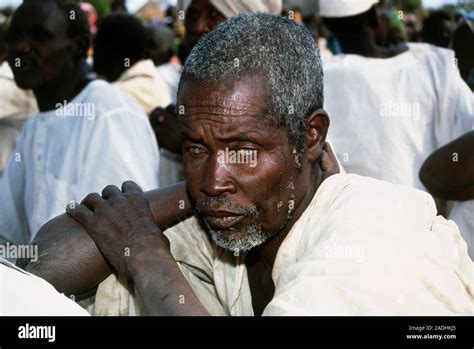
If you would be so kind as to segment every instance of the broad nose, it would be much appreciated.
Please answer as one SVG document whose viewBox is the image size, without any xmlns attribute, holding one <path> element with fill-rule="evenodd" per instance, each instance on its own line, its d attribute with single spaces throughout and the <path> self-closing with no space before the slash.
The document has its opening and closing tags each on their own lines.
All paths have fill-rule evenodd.
<svg viewBox="0 0 474 349">
<path fill-rule="evenodd" d="M 228 164 L 224 163 L 216 156 L 211 156 L 207 161 L 207 163 L 204 169 L 204 173 L 201 178 L 200 187 L 201 192 L 202 192 L 208 196 L 215 197 L 220 195 L 224 193 L 235 194 L 237 187 L 232 177 L 232 173 L 231 168 Z"/>
</svg>

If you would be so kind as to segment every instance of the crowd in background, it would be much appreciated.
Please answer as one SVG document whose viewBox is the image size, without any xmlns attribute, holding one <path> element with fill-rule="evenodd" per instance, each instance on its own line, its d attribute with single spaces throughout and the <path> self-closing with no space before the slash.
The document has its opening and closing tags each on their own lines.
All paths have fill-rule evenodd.
<svg viewBox="0 0 474 349">
<path fill-rule="evenodd" d="M 435 10 L 415 14 L 403 11 L 388 0 L 378 2 L 371 10 L 355 16 L 347 16 L 329 7 L 309 11 L 277 1 L 256 1 L 250 5 L 241 5 L 239 1 L 197 0 L 180 2 L 175 6 L 165 3 L 149 2 L 135 13 L 128 13 L 125 0 L 113 0 L 105 12 L 86 2 L 79 3 L 85 16 L 64 32 L 77 38 L 90 31 L 91 40 L 67 42 L 68 50 L 56 46 L 39 48 L 41 59 L 51 65 L 48 71 L 34 79 L 26 76 L 35 62 L 28 62 L 27 51 L 21 46 L 29 32 L 14 31 L 21 26 L 19 17 L 12 23 L 13 9 L 3 9 L 0 15 L 0 175 L 0 243 L 30 243 L 41 226 L 72 200 L 79 201 L 90 192 L 95 192 L 109 184 L 118 184 L 131 178 L 147 190 L 184 180 L 179 129 L 180 106 L 175 104 L 183 65 L 200 38 L 226 19 L 242 12 L 263 11 L 287 17 L 303 25 L 311 32 L 323 58 L 325 99 L 325 108 L 331 118 L 328 140 L 334 149 L 342 170 L 417 188 L 431 193 L 437 200 L 439 212 L 457 222 L 474 258 L 474 176 L 472 172 L 474 109 L 474 11 L 458 8 L 453 11 Z M 53 126 L 48 115 L 57 115 L 58 106 L 51 104 L 50 91 L 64 97 L 64 105 L 59 107 L 67 110 L 67 101 L 86 107 L 93 104 L 93 110 L 82 109 L 83 115 L 98 120 L 92 125 L 65 118 Z M 456 168 L 451 168 L 446 159 L 456 153 L 461 157 Z M 26 67 L 15 66 L 15 58 L 26 56 Z M 38 30 L 33 39 L 40 43 L 42 32 Z M 68 10 L 68 1 L 57 1 Z M 51 59 L 50 52 L 63 57 Z M 58 26 L 53 15 L 50 25 Z"/>
</svg>

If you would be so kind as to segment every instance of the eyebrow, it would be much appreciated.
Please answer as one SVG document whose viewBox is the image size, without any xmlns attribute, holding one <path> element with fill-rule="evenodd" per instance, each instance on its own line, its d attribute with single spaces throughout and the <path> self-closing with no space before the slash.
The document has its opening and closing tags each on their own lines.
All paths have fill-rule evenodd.
<svg viewBox="0 0 474 349">
<path fill-rule="evenodd" d="M 260 135 L 259 133 L 253 131 L 250 131 L 246 132 L 241 132 L 234 135 L 230 135 L 229 137 L 224 137 L 220 136 L 216 138 L 217 140 L 228 143 L 237 142 L 251 142 L 256 144 L 260 144 L 261 143 L 256 141 L 255 136 Z M 197 143 L 201 142 L 201 139 L 199 138 L 194 137 L 183 130 L 181 134 L 183 140 L 189 140 Z"/>
</svg>

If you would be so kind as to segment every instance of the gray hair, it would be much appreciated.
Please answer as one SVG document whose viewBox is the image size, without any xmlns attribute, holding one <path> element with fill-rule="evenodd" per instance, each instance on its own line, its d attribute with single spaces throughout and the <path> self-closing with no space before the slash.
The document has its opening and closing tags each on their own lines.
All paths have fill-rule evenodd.
<svg viewBox="0 0 474 349">
<path fill-rule="evenodd" d="M 193 49 L 186 61 L 178 90 L 178 99 L 182 101 L 182 84 L 187 79 L 195 79 L 212 82 L 233 80 L 247 76 L 256 75 L 265 77 L 268 89 L 267 111 L 272 122 L 277 126 L 286 128 L 291 142 L 301 150 L 307 125 L 307 117 L 309 113 L 323 106 L 323 74 L 320 54 L 311 34 L 307 29 L 286 18 L 262 13 L 245 13 L 231 18 L 221 23 L 212 31 L 201 39 Z"/>
</svg>

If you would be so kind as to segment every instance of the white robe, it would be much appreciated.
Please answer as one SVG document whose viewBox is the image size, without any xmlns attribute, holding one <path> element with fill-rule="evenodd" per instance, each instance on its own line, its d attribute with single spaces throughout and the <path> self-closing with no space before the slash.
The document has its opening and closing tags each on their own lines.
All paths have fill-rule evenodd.
<svg viewBox="0 0 474 349">
<path fill-rule="evenodd" d="M 147 117 L 138 105 L 104 81 L 97 80 L 90 83 L 65 107 L 33 115 L 23 129 L 14 151 L 0 180 L 0 243 L 7 241 L 18 244 L 24 244 L 32 241 L 40 227 L 53 215 L 63 211 L 71 201 L 80 202 L 87 194 L 100 191 L 109 184 L 120 186 L 124 180 L 135 180 L 145 191 L 158 187 L 159 169 L 158 146 Z"/>
<path fill-rule="evenodd" d="M 0 259 L 0 316 L 88 316 L 87 311 L 70 299 L 57 292 L 54 287 L 43 279 L 26 272 L 1 258 Z"/>
<path fill-rule="evenodd" d="M 171 100 L 167 92 L 167 85 L 157 73 L 153 61 L 148 59 L 136 62 L 133 66 L 123 72 L 117 80 L 111 84 L 133 98 L 143 108 L 148 116 L 156 107 L 165 107 L 171 103 Z"/>
<path fill-rule="evenodd" d="M 280 247 L 273 267 L 272 276 L 275 286 L 275 294 L 262 315 L 474 315 L 474 297 L 473 263 L 467 253 L 467 247 L 454 223 L 437 216 L 433 199 L 423 191 L 355 175 L 334 175 L 323 182 L 301 217 L 293 226 Z M 215 246 L 198 224 L 196 218 L 192 217 L 164 232 L 170 241 L 172 254 L 203 306 L 213 315 L 253 316 L 252 303 L 244 256 L 237 257 Z M 128 291 L 126 283 L 119 283 L 114 275 L 100 285 L 95 299 L 97 315 L 126 315 L 143 314 L 139 301 Z"/>
<path fill-rule="evenodd" d="M 474 260 L 474 200 L 469 200 L 461 202 L 454 202 L 452 209 L 448 218 L 456 222 L 462 235 L 467 243 L 470 257 Z"/>
<path fill-rule="evenodd" d="M 7 62 L 3 62 L 0 67 L 0 157 L 0 176 L 15 146 L 16 141 L 24 124 L 31 115 L 38 110 L 35 98 L 31 90 L 26 91 L 18 88 L 14 80 L 13 74 Z"/>
<path fill-rule="evenodd" d="M 425 190 L 419 178 L 419 171 L 422 164 L 431 153 L 447 143 L 473 129 L 474 123 L 474 95 L 460 76 L 453 51 L 426 44 L 409 44 L 409 50 L 394 57 L 385 59 L 369 58 L 351 54 L 323 57 L 325 106 L 331 119 L 328 139 L 347 172 L 354 173 Z"/>
</svg>

